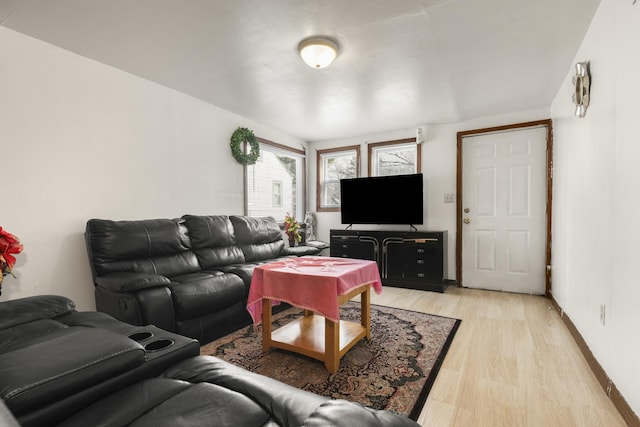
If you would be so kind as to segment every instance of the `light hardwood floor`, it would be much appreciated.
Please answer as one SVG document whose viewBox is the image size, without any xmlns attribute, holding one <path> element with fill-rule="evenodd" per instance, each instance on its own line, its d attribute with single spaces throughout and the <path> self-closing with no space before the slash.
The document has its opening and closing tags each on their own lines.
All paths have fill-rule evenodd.
<svg viewBox="0 0 640 427">
<path fill-rule="evenodd" d="M 423 426 L 445 427 L 450 426 L 497 427 L 501 426 L 582 427 L 602 426 L 606 427 L 627 426 L 600 386 L 559 315 L 551 306 L 549 300 L 543 297 L 451 287 L 443 294 L 389 287 L 384 287 L 381 295 L 372 294 L 371 303 L 463 319 L 438 375 L 418 421 Z"/>
</svg>

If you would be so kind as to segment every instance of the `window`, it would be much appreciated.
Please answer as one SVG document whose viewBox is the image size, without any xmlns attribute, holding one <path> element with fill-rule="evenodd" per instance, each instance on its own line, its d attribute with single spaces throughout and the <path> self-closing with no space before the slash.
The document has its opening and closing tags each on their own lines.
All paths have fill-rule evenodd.
<svg viewBox="0 0 640 427">
<path fill-rule="evenodd" d="M 340 207 L 340 179 L 349 178 L 355 178 L 359 176 L 360 162 L 360 146 L 344 147 L 317 151 L 317 211 L 323 212 L 339 211 Z"/>
<path fill-rule="evenodd" d="M 369 176 L 383 176 L 421 173 L 421 145 L 417 143 L 415 138 L 399 140 L 389 141 L 368 144 L 368 148 L 369 166 L 368 170 Z"/>
<path fill-rule="evenodd" d="M 272 186 L 272 207 L 277 208 L 282 207 L 283 203 L 282 202 L 282 189 L 283 185 L 282 181 L 273 181 Z"/>
<path fill-rule="evenodd" d="M 300 221 L 304 219 L 305 206 L 304 175 L 304 162 L 305 154 L 303 150 L 298 150 L 263 139 L 258 137 L 260 144 L 260 156 L 256 164 L 246 166 L 246 192 L 245 196 L 247 216 L 272 216 L 279 222 L 283 221 L 286 214 L 288 213 Z"/>
</svg>

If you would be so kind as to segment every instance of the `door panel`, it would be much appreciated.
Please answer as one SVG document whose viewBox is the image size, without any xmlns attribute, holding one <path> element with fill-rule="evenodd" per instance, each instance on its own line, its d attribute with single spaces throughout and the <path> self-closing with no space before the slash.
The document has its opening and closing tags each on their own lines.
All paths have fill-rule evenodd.
<svg viewBox="0 0 640 427">
<path fill-rule="evenodd" d="M 520 273 L 527 274 L 529 271 L 529 231 L 518 231 L 512 230 L 508 232 L 508 273 Z"/>
<path fill-rule="evenodd" d="M 488 168 L 479 168 L 475 171 L 476 175 L 476 192 L 475 197 L 477 205 L 476 213 L 478 216 L 493 217 L 496 215 L 496 197 L 495 190 L 496 172 L 495 167 L 490 167 Z"/>
<path fill-rule="evenodd" d="M 484 135 L 464 137 L 462 147 L 463 166 L 462 191 L 463 224 L 462 231 L 462 285 L 469 287 L 539 294 L 545 293 L 546 191 L 546 127 L 537 127 Z"/>
<path fill-rule="evenodd" d="M 495 251 L 496 235 L 495 230 L 477 230 L 475 250 L 476 259 L 475 270 L 482 271 L 494 272 L 496 267 Z"/>
</svg>

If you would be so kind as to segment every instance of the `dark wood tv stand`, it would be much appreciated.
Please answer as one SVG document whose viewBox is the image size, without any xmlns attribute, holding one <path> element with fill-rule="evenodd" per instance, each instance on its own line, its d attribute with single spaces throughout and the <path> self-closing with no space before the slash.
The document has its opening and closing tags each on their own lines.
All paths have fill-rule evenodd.
<svg viewBox="0 0 640 427">
<path fill-rule="evenodd" d="M 447 231 L 399 231 L 377 230 L 344 230 L 332 229 L 330 233 L 330 256 L 335 257 L 343 257 L 373 260 L 377 262 L 383 285 L 440 292 L 444 292 L 447 286 L 444 279 L 444 275 L 447 270 Z"/>
</svg>

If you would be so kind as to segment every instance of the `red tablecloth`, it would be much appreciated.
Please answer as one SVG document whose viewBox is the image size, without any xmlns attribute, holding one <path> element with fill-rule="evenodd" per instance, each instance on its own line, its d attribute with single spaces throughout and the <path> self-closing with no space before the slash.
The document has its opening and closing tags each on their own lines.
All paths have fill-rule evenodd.
<svg viewBox="0 0 640 427">
<path fill-rule="evenodd" d="M 247 308 L 253 319 L 254 324 L 259 324 L 262 319 L 262 298 L 268 298 L 276 304 L 280 302 L 286 302 L 297 307 L 320 313 L 328 319 L 339 322 L 339 313 L 338 296 L 345 295 L 351 290 L 362 285 L 368 284 L 373 287 L 376 293 L 382 293 L 382 287 L 377 265 L 375 261 L 345 258 L 313 257 L 307 256 L 269 263 L 256 267 L 253 274 L 248 300 Z"/>
</svg>

